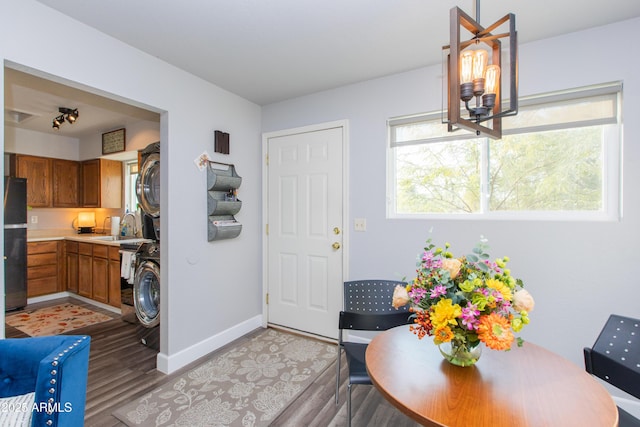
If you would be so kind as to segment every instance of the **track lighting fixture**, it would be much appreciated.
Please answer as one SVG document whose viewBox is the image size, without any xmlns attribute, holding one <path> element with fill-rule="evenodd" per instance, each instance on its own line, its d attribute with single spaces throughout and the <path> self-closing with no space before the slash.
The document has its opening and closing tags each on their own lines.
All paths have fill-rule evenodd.
<svg viewBox="0 0 640 427">
<path fill-rule="evenodd" d="M 79 115 L 78 109 L 72 109 L 63 107 L 59 107 L 59 111 L 60 115 L 54 118 L 52 124 L 53 129 L 58 130 L 60 126 L 65 120 L 71 124 L 75 123 Z"/>
</svg>

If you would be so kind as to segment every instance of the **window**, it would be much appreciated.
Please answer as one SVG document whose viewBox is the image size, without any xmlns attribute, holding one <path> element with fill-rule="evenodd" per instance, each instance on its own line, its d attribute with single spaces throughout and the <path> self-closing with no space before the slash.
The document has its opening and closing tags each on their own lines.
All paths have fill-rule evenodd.
<svg viewBox="0 0 640 427">
<path fill-rule="evenodd" d="M 620 186 L 621 128 L 620 111 L 621 83 L 614 83 L 521 99 L 518 115 L 503 119 L 503 139 L 497 140 L 476 137 L 473 133 L 462 131 L 448 133 L 439 113 L 389 119 L 390 139 L 388 217 L 411 217 L 553 219 L 615 220 L 620 216 Z"/>
<path fill-rule="evenodd" d="M 125 212 L 136 212 L 138 203 L 136 192 L 136 182 L 138 175 L 138 164 L 137 159 L 133 161 L 129 161 L 125 163 L 125 171 L 126 175 L 125 180 Z"/>
</svg>

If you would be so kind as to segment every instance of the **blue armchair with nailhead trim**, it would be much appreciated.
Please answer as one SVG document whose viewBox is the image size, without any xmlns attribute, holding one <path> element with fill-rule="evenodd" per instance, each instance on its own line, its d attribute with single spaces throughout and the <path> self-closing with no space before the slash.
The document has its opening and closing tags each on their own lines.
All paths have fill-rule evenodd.
<svg viewBox="0 0 640 427">
<path fill-rule="evenodd" d="M 7 398 L 35 393 L 35 401 L 30 405 L 23 403 L 2 406 L 12 410 L 25 412 L 26 406 L 31 406 L 31 426 L 55 426 L 68 427 L 83 426 L 86 395 L 90 342 L 90 337 L 77 335 L 61 335 L 55 336 L 6 339 L 0 340 L 0 398 Z M 0 415 L 5 417 L 9 411 L 5 410 Z"/>
</svg>

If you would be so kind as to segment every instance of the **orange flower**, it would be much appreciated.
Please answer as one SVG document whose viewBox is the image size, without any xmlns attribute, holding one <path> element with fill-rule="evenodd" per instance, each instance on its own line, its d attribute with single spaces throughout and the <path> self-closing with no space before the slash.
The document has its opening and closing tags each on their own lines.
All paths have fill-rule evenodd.
<svg viewBox="0 0 640 427">
<path fill-rule="evenodd" d="M 511 330 L 509 321 L 495 312 L 488 315 L 481 316 L 477 332 L 478 334 L 478 338 L 488 347 L 495 350 L 506 350 L 510 349 L 514 336 Z"/>
<path fill-rule="evenodd" d="M 434 344 L 438 344 L 451 341 L 453 339 L 454 335 L 449 326 L 445 326 L 443 327 L 437 328 L 434 333 Z"/>
</svg>

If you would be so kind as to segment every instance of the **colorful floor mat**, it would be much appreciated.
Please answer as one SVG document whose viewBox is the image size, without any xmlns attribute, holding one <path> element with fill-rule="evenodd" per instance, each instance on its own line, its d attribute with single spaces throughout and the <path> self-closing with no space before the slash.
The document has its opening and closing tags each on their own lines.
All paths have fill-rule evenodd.
<svg viewBox="0 0 640 427">
<path fill-rule="evenodd" d="M 110 316 L 95 312 L 90 309 L 69 303 L 66 303 L 50 307 L 24 311 L 6 316 L 5 321 L 7 325 L 14 327 L 31 336 L 57 335 L 65 332 L 113 319 Z"/>
</svg>

